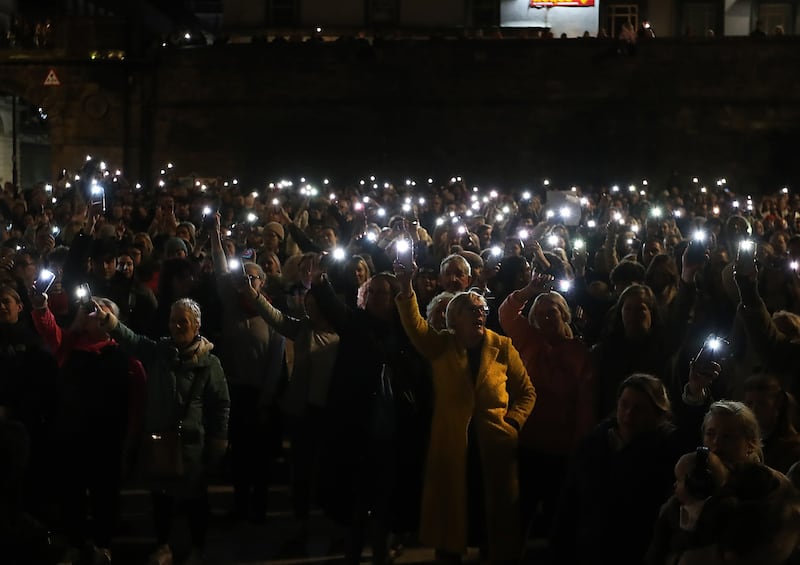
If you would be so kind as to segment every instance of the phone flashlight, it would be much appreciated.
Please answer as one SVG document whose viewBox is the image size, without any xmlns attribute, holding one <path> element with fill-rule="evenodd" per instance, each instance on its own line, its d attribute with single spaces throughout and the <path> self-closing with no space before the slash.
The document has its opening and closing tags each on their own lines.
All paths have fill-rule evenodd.
<svg viewBox="0 0 800 565">
<path fill-rule="evenodd" d="M 707 237 L 707 235 L 705 231 L 701 230 L 696 230 L 693 235 L 692 239 L 695 241 L 701 242 L 705 242 Z"/>
<path fill-rule="evenodd" d="M 258 217 L 253 213 L 248 213 L 246 218 L 249 223 L 255 223 L 258 219 Z"/>
<path fill-rule="evenodd" d="M 559 237 L 556 235 L 552 235 L 548 236 L 548 244 L 552 247 L 557 245 L 559 241 Z"/>
<path fill-rule="evenodd" d="M 791 261 L 789 265 L 791 270 L 797 272 L 799 266 L 798 261 Z"/>
<path fill-rule="evenodd" d="M 752 240 L 743 240 L 739 242 L 738 249 L 741 252 L 749 253 L 754 251 L 755 245 Z"/>
<path fill-rule="evenodd" d="M 60 232 L 60 228 L 57 226 L 52 226 L 51 229 L 51 233 L 53 236 L 57 236 Z"/>
<path fill-rule="evenodd" d="M 497 257 L 502 256 L 503 252 L 502 248 L 498 246 L 493 246 L 491 249 L 491 255 L 495 257 Z"/>
<path fill-rule="evenodd" d="M 698 361 L 699 360 L 703 359 L 716 362 L 724 359 L 729 351 L 728 347 L 730 343 L 724 339 L 713 334 L 711 334 L 706 338 L 702 347 L 697 356 Z"/>
<path fill-rule="evenodd" d="M 580 239 L 576 239 L 573 243 L 573 249 L 577 251 L 579 251 L 585 249 L 585 244 L 584 240 Z"/>
<path fill-rule="evenodd" d="M 239 270 L 242 269 L 242 264 L 240 260 L 236 258 L 231 258 L 228 262 L 228 267 L 230 272 L 234 272 Z"/>
<path fill-rule="evenodd" d="M 345 257 L 345 253 L 344 249 L 338 247 L 333 250 L 332 255 L 334 260 L 338 261 L 342 261 Z"/>
<path fill-rule="evenodd" d="M 42 269 L 39 274 L 39 276 L 35 284 L 36 290 L 39 293 L 43 294 L 47 292 L 51 286 L 55 279 L 55 274 L 51 271 L 47 269 Z"/>
<path fill-rule="evenodd" d="M 558 281 L 558 288 L 560 292 L 565 293 L 570 291 L 572 284 L 573 283 L 569 280 L 562 280 Z"/>
<path fill-rule="evenodd" d="M 90 296 L 90 292 L 88 284 L 83 283 L 78 286 L 75 291 L 75 295 L 78 300 L 82 302 L 86 300 Z"/>
<path fill-rule="evenodd" d="M 93 313 L 95 310 L 94 304 L 91 299 L 91 291 L 89 285 L 86 283 L 78 285 L 75 291 L 75 295 L 80 305 L 85 307 L 89 309 L 89 313 Z"/>
<path fill-rule="evenodd" d="M 522 229 L 518 231 L 518 237 L 523 240 L 528 238 L 529 236 L 529 232 L 527 231 L 528 230 Z"/>
<path fill-rule="evenodd" d="M 210 207 L 207 206 L 203 208 L 203 212 L 202 212 L 204 217 L 212 214 L 212 211 Z"/>
<path fill-rule="evenodd" d="M 653 208 L 652 208 L 650 213 L 651 217 L 656 218 L 660 218 L 662 215 L 662 211 L 660 207 L 655 207 Z"/>
</svg>

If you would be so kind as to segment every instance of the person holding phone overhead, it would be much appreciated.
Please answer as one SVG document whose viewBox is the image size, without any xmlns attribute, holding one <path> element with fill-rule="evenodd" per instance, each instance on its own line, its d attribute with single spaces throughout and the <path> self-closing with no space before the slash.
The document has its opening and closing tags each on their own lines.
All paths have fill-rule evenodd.
<svg viewBox="0 0 800 565">
<path fill-rule="evenodd" d="M 102 308 L 94 315 L 101 329 L 108 332 L 124 350 L 136 356 L 147 369 L 146 404 L 142 426 L 147 437 L 155 439 L 177 432 L 180 436 L 179 449 L 182 473 L 165 479 L 151 478 L 153 515 L 155 524 L 157 546 L 148 563 L 161 565 L 174 562 L 170 538 L 176 505 L 187 515 L 192 548 L 189 558 L 196 561 L 202 558 L 208 526 L 209 514 L 207 483 L 208 475 L 218 468 L 227 448 L 230 397 L 224 371 L 218 358 L 211 352 L 214 345 L 200 334 L 201 310 L 199 304 L 187 297 L 172 302 L 169 317 L 169 336 L 156 341 L 133 332 L 119 321 L 115 313 Z"/>
<path fill-rule="evenodd" d="M 144 403 L 145 374 L 141 363 L 120 348 L 99 321 L 102 316 L 119 314 L 116 303 L 106 298 L 92 297 L 88 285 L 79 285 L 78 308 L 71 328 L 61 330 L 48 306 L 47 295 L 34 287 L 32 318 L 37 331 L 56 358 L 59 367 L 53 424 L 54 444 L 57 461 L 70 463 L 60 466 L 58 486 L 60 509 L 60 526 L 68 538 L 71 547 L 64 559 L 84 557 L 95 563 L 106 563 L 111 561 L 110 547 L 114 526 L 119 516 L 119 501 L 123 473 L 131 470 L 140 437 Z"/>
<path fill-rule="evenodd" d="M 433 366 L 434 404 L 423 493 L 419 539 L 437 549 L 437 559 L 446 562 L 459 562 L 470 542 L 487 548 L 491 563 L 515 563 L 521 558 L 522 548 L 516 452 L 519 432 L 534 407 L 536 393 L 523 363 L 511 340 L 486 328 L 487 305 L 484 297 L 475 292 L 458 292 L 446 309 L 447 331 L 437 332 L 420 315 L 412 285 L 415 265 L 410 269 L 398 261 L 394 270 L 402 288 L 395 300 L 403 326 L 413 345 Z"/>
<path fill-rule="evenodd" d="M 742 240 L 739 245 L 734 267 L 734 279 L 739 292 L 740 302 L 738 306 L 737 315 L 743 323 L 750 343 L 764 364 L 766 369 L 775 371 L 792 370 L 800 363 L 800 343 L 794 342 L 778 329 L 759 293 L 758 284 L 758 268 L 755 258 L 755 242 L 748 240 Z"/>
</svg>

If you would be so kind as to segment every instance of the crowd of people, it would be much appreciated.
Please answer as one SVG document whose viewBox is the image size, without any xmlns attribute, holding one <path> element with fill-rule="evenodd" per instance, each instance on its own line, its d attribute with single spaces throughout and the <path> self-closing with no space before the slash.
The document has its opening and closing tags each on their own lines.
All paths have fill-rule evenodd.
<svg viewBox="0 0 800 565">
<path fill-rule="evenodd" d="M 186 515 L 193 547 L 186 563 L 201 563 L 208 531 L 208 480 L 229 480 L 235 493 L 230 519 L 264 523 L 277 459 L 287 445 L 297 537 L 307 536 L 310 510 L 317 507 L 346 527 L 345 562 L 356 565 L 369 544 L 374 564 L 390 563 L 412 539 L 435 550 L 438 563 L 459 563 L 470 546 L 488 563 L 520 563 L 530 538 L 548 539 L 545 561 L 556 564 L 794 563 L 800 535 L 800 440 L 796 399 L 800 355 L 800 195 L 786 188 L 739 195 L 726 179 L 673 178 L 623 186 L 555 188 L 548 180 L 529 190 L 481 189 L 459 177 L 388 182 L 370 175 L 350 183 L 282 179 L 253 189 L 234 179 L 180 177 L 170 163 L 147 191 L 89 157 L 83 167 L 22 191 L 7 182 L 0 203 L 3 225 L 0 268 L 0 535 L 13 563 L 110 563 L 122 484 L 140 482 L 151 488 L 155 543 L 150 564 L 177 563 L 170 541 L 173 515 Z M 52 532 L 66 540 L 57 556 L 49 540 Z"/>
</svg>

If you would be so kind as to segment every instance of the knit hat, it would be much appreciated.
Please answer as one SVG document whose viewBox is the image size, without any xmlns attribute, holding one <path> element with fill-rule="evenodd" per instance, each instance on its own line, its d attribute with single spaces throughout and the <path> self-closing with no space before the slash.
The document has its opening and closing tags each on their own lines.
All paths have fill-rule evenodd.
<svg viewBox="0 0 800 565">
<path fill-rule="evenodd" d="M 185 241 L 181 239 L 176 237 L 172 237 L 167 240 L 164 245 L 164 253 L 167 258 L 182 250 L 188 255 L 188 250 Z"/>
<path fill-rule="evenodd" d="M 270 231 L 276 234 L 283 241 L 285 234 L 283 226 L 280 223 L 272 221 L 274 222 L 268 222 L 264 227 L 264 231 Z"/>
</svg>

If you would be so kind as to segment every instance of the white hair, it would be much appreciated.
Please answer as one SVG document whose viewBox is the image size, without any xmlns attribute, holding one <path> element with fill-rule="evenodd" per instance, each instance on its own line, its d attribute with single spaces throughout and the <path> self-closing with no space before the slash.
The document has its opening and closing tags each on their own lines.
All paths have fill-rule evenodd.
<svg viewBox="0 0 800 565">
<path fill-rule="evenodd" d="M 451 254 L 443 259 L 440 264 L 440 268 L 439 273 L 444 273 L 450 263 L 455 262 L 460 263 L 462 266 L 464 271 L 468 276 L 472 276 L 472 271 L 471 266 L 467 259 L 461 255 L 457 254 Z"/>
<path fill-rule="evenodd" d="M 467 305 L 471 305 L 474 297 L 478 298 L 478 302 L 484 307 L 488 307 L 488 304 L 484 296 L 474 291 L 467 291 L 456 293 L 449 303 L 446 312 L 446 323 L 447 329 L 451 331 L 454 329 L 455 319 L 464 309 Z"/>
<path fill-rule="evenodd" d="M 449 303 L 455 295 L 452 293 L 445 291 L 438 294 L 431 299 L 426 309 L 426 317 L 428 324 L 432 323 L 432 315 L 441 302 L 447 301 L 449 305 Z"/>
<path fill-rule="evenodd" d="M 175 301 L 172 305 L 171 309 L 180 308 L 185 309 L 193 315 L 198 325 L 201 326 L 201 312 L 200 305 L 195 301 L 189 298 L 182 298 Z"/>
<path fill-rule="evenodd" d="M 118 318 L 120 314 L 119 306 L 113 301 L 109 299 L 104 297 L 92 296 L 92 300 L 97 303 L 109 309 L 114 316 Z"/>
</svg>

